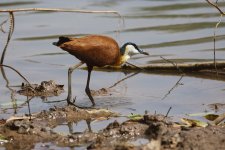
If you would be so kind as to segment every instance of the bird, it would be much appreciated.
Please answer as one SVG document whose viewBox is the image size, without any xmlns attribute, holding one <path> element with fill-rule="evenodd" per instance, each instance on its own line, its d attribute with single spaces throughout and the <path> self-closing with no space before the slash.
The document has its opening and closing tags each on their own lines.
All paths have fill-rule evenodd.
<svg viewBox="0 0 225 150">
<path fill-rule="evenodd" d="M 77 64 L 70 67 L 69 66 L 68 73 L 68 92 L 67 101 L 68 105 L 70 104 L 75 105 L 72 101 L 71 79 L 71 75 L 74 70 L 84 64 L 88 65 L 87 66 L 88 74 L 85 91 L 87 95 L 92 103 L 92 106 L 95 106 L 95 102 L 91 94 L 89 86 L 91 74 L 93 67 L 98 66 L 96 67 L 113 66 L 119 66 L 123 64 L 134 55 L 139 54 L 149 55 L 149 53 L 145 52 L 138 47 L 135 43 L 129 42 L 126 43 L 121 46 L 123 47 L 119 47 L 119 44 L 112 38 L 108 36 L 102 35 L 97 35 L 91 34 L 93 35 L 88 35 L 81 37 L 68 37 L 60 36 L 58 41 L 57 42 L 53 42 L 53 46 L 54 45 L 58 47 L 79 59 L 80 63 Z"/>
</svg>

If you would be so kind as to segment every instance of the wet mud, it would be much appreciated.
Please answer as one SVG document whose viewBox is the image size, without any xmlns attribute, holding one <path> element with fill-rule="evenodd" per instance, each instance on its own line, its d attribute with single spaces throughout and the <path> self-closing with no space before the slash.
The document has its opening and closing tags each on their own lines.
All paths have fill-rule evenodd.
<svg viewBox="0 0 225 150">
<path fill-rule="evenodd" d="M 28 84 L 22 83 L 21 85 L 21 89 L 17 91 L 18 94 L 28 96 L 38 96 L 45 97 L 58 96 L 62 93 L 64 92 L 64 88 L 63 90 L 64 85 L 60 85 L 55 83 L 55 81 L 51 80 L 49 81 L 43 81 L 39 84 Z"/>
<path fill-rule="evenodd" d="M 33 149 L 37 143 L 45 143 L 49 142 L 60 147 L 77 147 L 84 146 L 88 149 L 167 149 L 225 149 L 225 130 L 224 123 L 217 126 L 209 126 L 205 128 L 201 127 L 186 127 L 178 125 L 169 118 L 163 115 L 155 114 L 146 114 L 137 119 L 131 119 L 120 123 L 116 120 L 108 124 L 108 126 L 97 132 L 93 132 L 91 128 L 91 122 L 96 121 L 104 120 L 114 117 L 119 117 L 120 114 L 103 109 L 80 109 L 73 106 L 67 106 L 63 107 L 54 107 L 36 114 L 32 114 L 32 116 L 12 117 L 7 120 L 1 120 L 0 133 L 8 142 L 2 143 L 6 149 Z M 54 131 L 54 128 L 63 123 L 72 124 L 80 121 L 85 119 L 88 129 L 82 132 L 76 132 L 71 129 L 69 134 L 64 134 Z M 134 143 L 139 139 L 145 139 L 145 143 L 143 144 Z"/>
</svg>

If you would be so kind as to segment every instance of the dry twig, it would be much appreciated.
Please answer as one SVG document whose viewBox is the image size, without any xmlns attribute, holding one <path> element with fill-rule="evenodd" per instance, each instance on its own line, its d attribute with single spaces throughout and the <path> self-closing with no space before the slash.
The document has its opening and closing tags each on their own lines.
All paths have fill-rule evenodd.
<svg viewBox="0 0 225 150">
<path fill-rule="evenodd" d="M 164 57 L 161 56 L 159 57 L 166 61 L 170 63 L 177 68 L 178 71 L 183 74 L 183 72 L 177 64 L 177 63 L 174 62 L 164 58 Z"/>
<path fill-rule="evenodd" d="M 214 7 L 219 11 L 221 15 L 225 15 L 225 12 L 222 11 L 217 4 L 214 4 L 214 3 L 209 0 L 206 0 L 210 5 Z M 217 3 L 217 1 L 215 2 Z"/>
<path fill-rule="evenodd" d="M 116 86 L 123 81 L 132 77 L 138 74 L 139 73 L 141 72 L 136 72 L 132 74 L 124 78 L 123 78 L 115 83 L 111 86 L 108 88 L 112 88 Z"/>
<path fill-rule="evenodd" d="M 112 10 L 106 11 L 97 11 L 85 10 L 69 9 L 52 8 L 19 8 L 17 9 L 0 9 L 0 12 L 18 12 L 33 11 L 41 11 L 56 12 L 68 12 L 83 13 L 106 13 L 115 14 L 121 17 L 123 17 L 118 13 L 120 12 L 114 11 L 110 11 Z"/>
<path fill-rule="evenodd" d="M 217 21 L 217 23 L 214 30 L 214 39 L 213 37 L 214 41 L 214 65 L 218 76 L 218 72 L 216 62 L 216 30 L 221 22 L 222 20 L 222 16 L 223 16 L 221 13 L 220 18 L 218 23 Z"/>
<path fill-rule="evenodd" d="M 222 11 L 217 4 L 218 2 L 218 0 L 214 3 L 209 0 L 206 0 L 209 4 L 217 9 L 221 15 L 220 16 L 219 22 L 216 24 L 214 31 L 214 35 L 213 39 L 214 43 L 214 64 L 217 75 L 218 75 L 217 67 L 216 58 L 216 30 L 221 22 L 222 18 L 225 14 L 225 12 Z"/>
<path fill-rule="evenodd" d="M 0 31 L 4 33 L 6 33 L 3 28 L 3 25 L 9 20 L 7 19 L 1 23 L 0 26 Z"/>
<path fill-rule="evenodd" d="M 169 113 L 172 108 L 173 107 L 170 107 L 167 112 L 165 116 L 166 117 L 168 117 Z"/>
<path fill-rule="evenodd" d="M 16 72 L 19 76 L 23 78 L 23 80 L 24 80 L 32 87 L 30 83 L 19 71 L 12 67 L 7 65 L 0 64 L 0 67 L 6 67 L 11 69 Z"/>
<path fill-rule="evenodd" d="M 9 27 L 9 31 L 7 39 L 7 41 L 3 50 L 0 62 L 0 64 L 3 64 L 4 59 L 6 51 L 8 46 L 13 33 L 15 24 L 14 16 L 13 12 L 9 12 L 10 23 Z"/>
<path fill-rule="evenodd" d="M 184 76 L 185 75 L 182 75 L 172 88 L 167 92 L 161 100 L 164 100 L 174 89 L 180 85 L 182 85 L 180 82 Z"/>
</svg>

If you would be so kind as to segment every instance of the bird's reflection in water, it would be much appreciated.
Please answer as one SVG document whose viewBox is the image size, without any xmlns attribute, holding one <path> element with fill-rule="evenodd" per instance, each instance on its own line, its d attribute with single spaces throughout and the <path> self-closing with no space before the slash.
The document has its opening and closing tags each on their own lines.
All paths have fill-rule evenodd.
<svg viewBox="0 0 225 150">
<path fill-rule="evenodd" d="M 78 134 L 84 132 L 92 132 L 91 125 L 91 119 L 88 119 L 82 122 L 78 122 L 76 123 L 72 122 L 68 122 L 67 124 L 69 131 L 70 134 Z M 80 124 L 78 123 L 82 124 L 83 127 L 84 127 L 82 132 L 80 128 L 79 127 L 80 131 L 74 131 L 74 126 Z M 84 126 L 83 125 L 84 124 L 88 125 L 86 127 Z M 84 122 L 86 123 L 83 123 Z"/>
<path fill-rule="evenodd" d="M 108 87 L 99 89 L 100 90 L 91 90 L 92 96 L 95 96 L 96 102 L 96 106 L 94 107 L 98 107 L 105 108 L 114 107 L 128 105 L 132 104 L 130 98 L 125 96 L 127 91 L 127 86 L 125 85 L 121 85 L 124 81 L 132 77 L 133 77 L 139 73 L 141 72 L 139 70 L 138 72 L 132 73 L 131 74 L 124 72 L 126 76 L 118 81 L 112 85 Z M 88 101 L 84 101 L 79 104 L 79 105 L 84 106 L 88 105 Z"/>
</svg>

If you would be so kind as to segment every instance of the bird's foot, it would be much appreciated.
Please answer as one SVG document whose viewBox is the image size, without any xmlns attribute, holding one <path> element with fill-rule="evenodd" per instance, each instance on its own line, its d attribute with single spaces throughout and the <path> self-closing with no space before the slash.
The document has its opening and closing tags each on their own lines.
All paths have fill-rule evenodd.
<svg viewBox="0 0 225 150">
<path fill-rule="evenodd" d="M 81 106 L 76 105 L 75 103 L 76 99 L 76 98 L 76 97 L 72 99 L 74 100 L 67 99 L 67 104 L 70 105 L 74 106 L 80 109 L 94 109 L 94 105 L 89 107 Z"/>
</svg>

